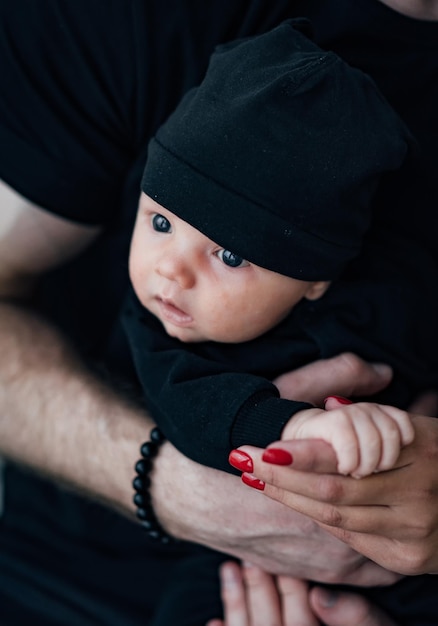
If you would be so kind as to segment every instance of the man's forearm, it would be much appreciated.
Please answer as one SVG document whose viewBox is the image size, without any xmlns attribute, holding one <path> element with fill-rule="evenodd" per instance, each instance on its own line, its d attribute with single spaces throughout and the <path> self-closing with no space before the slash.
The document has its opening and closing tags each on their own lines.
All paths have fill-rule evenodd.
<svg viewBox="0 0 438 626">
<path fill-rule="evenodd" d="M 211 468 L 199 465 L 180 454 L 169 443 L 165 442 L 154 462 L 154 470 L 151 490 L 155 511 L 167 530 L 178 537 L 198 542 L 257 564 L 267 571 L 331 583 L 345 582 L 364 586 L 394 583 L 397 577 L 357 554 L 336 541 L 307 518 L 276 502 L 270 502 L 259 493 L 249 489 L 236 477 Z"/>
<path fill-rule="evenodd" d="M 141 442 L 147 439 L 152 422 L 139 409 L 105 385 L 89 372 L 62 336 L 34 314 L 14 305 L 2 304 L 0 308 L 0 454 L 6 458 L 29 467 L 95 498 L 111 504 L 128 514 L 134 511 L 130 485 L 133 475 L 133 468 Z"/>
<path fill-rule="evenodd" d="M 0 454 L 111 505 L 128 515 L 133 513 L 131 482 L 140 444 L 147 439 L 152 422 L 147 416 L 88 372 L 66 341 L 44 321 L 15 306 L 1 305 L 0 343 L 2 350 L 0 373 Z M 393 577 L 347 548 L 339 541 L 327 535 L 313 523 L 283 506 L 258 496 L 242 486 L 237 478 L 197 464 L 184 457 L 169 443 L 165 443 L 154 462 L 152 493 L 155 510 L 163 525 L 177 536 L 252 560 L 268 570 L 279 571 L 330 582 L 342 580 L 359 584 L 385 584 L 393 581 Z"/>
</svg>

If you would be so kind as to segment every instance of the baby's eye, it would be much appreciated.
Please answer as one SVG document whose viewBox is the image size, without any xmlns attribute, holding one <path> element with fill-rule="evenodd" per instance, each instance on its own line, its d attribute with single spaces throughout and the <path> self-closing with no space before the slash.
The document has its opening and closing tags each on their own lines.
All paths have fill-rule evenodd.
<svg viewBox="0 0 438 626">
<path fill-rule="evenodd" d="M 154 230 L 158 232 L 161 232 L 166 233 L 171 232 L 171 224 L 163 215 L 159 214 L 154 214 L 152 218 L 152 225 Z"/>
<path fill-rule="evenodd" d="M 249 265 L 249 263 L 241 257 L 228 250 L 223 249 L 218 252 L 218 255 L 222 262 L 230 267 L 243 267 Z"/>
</svg>

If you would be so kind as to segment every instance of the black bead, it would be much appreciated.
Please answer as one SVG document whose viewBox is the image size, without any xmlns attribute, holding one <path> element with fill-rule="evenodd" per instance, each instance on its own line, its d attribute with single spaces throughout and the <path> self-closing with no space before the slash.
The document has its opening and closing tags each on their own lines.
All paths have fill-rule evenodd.
<svg viewBox="0 0 438 626">
<path fill-rule="evenodd" d="M 135 468 L 136 473 L 142 476 L 146 475 L 149 470 L 150 470 L 152 465 L 149 459 L 141 459 L 136 463 Z"/>
<path fill-rule="evenodd" d="M 152 517 L 152 512 L 145 509 L 138 507 L 136 513 L 137 517 L 141 520 L 151 520 L 153 516 Z"/>
<path fill-rule="evenodd" d="M 149 537 L 150 537 L 153 539 L 157 540 L 161 539 L 163 535 L 162 534 L 159 529 L 153 529 L 155 530 L 150 530 L 148 533 Z"/>
<path fill-rule="evenodd" d="M 135 491 L 140 492 L 144 492 L 145 488 L 144 477 L 143 478 L 137 475 L 132 481 L 132 485 Z"/>
<path fill-rule="evenodd" d="M 138 507 L 143 507 L 143 509 L 146 503 L 147 505 L 147 500 L 144 493 L 140 493 L 136 492 L 134 495 L 133 500 L 134 504 Z"/>
<path fill-rule="evenodd" d="M 177 543 L 179 541 L 170 536 L 160 526 L 160 522 L 156 519 L 152 505 L 149 489 L 151 482 L 150 477 L 150 473 L 153 467 L 153 459 L 157 454 L 159 447 L 166 439 L 158 427 L 151 430 L 150 440 L 142 444 L 140 451 L 142 458 L 138 460 L 135 466 L 136 475 L 132 482 L 135 492 L 133 497 L 133 501 L 136 507 L 136 515 L 147 534 L 153 540 L 158 541 L 163 544 Z"/>
<path fill-rule="evenodd" d="M 153 428 L 150 434 L 150 440 L 159 445 L 160 445 L 164 442 L 166 438 L 159 428 L 155 427 L 156 428 Z"/>
<path fill-rule="evenodd" d="M 156 526 L 156 524 L 154 520 L 146 519 L 144 520 L 142 520 L 141 523 L 142 527 L 147 531 L 153 530 Z"/>
<path fill-rule="evenodd" d="M 151 441 L 150 441 L 143 443 L 140 449 L 140 453 L 142 457 L 146 459 L 150 459 L 154 457 L 157 453 L 158 449 L 157 445 Z"/>
</svg>

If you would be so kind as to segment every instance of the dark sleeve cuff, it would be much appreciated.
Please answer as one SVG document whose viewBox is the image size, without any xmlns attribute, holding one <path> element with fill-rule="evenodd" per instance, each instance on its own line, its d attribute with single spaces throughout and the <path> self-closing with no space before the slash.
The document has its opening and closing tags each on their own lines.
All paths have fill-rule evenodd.
<svg viewBox="0 0 438 626">
<path fill-rule="evenodd" d="M 260 447 L 265 447 L 270 443 L 280 439 L 283 428 L 296 412 L 315 407 L 308 403 L 287 400 L 275 397 L 269 391 L 261 391 L 248 399 L 238 412 L 231 433 L 231 443 L 233 448 L 248 444 Z"/>
</svg>

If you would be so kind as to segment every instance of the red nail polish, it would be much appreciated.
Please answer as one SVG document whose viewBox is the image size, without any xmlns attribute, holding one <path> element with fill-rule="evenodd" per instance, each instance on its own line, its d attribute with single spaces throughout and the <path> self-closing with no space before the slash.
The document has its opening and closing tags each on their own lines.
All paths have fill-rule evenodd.
<svg viewBox="0 0 438 626">
<path fill-rule="evenodd" d="M 249 474 L 244 473 L 241 477 L 242 482 L 251 487 L 258 490 L 263 491 L 265 487 L 265 483 L 264 482 Z"/>
<path fill-rule="evenodd" d="M 326 403 L 328 399 L 332 398 L 336 400 L 341 404 L 346 405 L 352 404 L 354 403 L 350 400 L 344 397 L 336 395 L 330 395 L 324 399 L 324 404 Z"/>
<path fill-rule="evenodd" d="M 245 472 L 253 472 L 253 462 L 251 457 L 246 453 L 239 450 L 232 450 L 229 455 L 228 461 L 232 466 L 240 471 Z"/>
<path fill-rule="evenodd" d="M 268 448 L 263 452 L 262 459 L 265 462 L 277 465 L 285 465 L 283 466 L 291 465 L 293 461 L 293 457 L 288 451 L 281 449 L 272 448 Z"/>
</svg>

